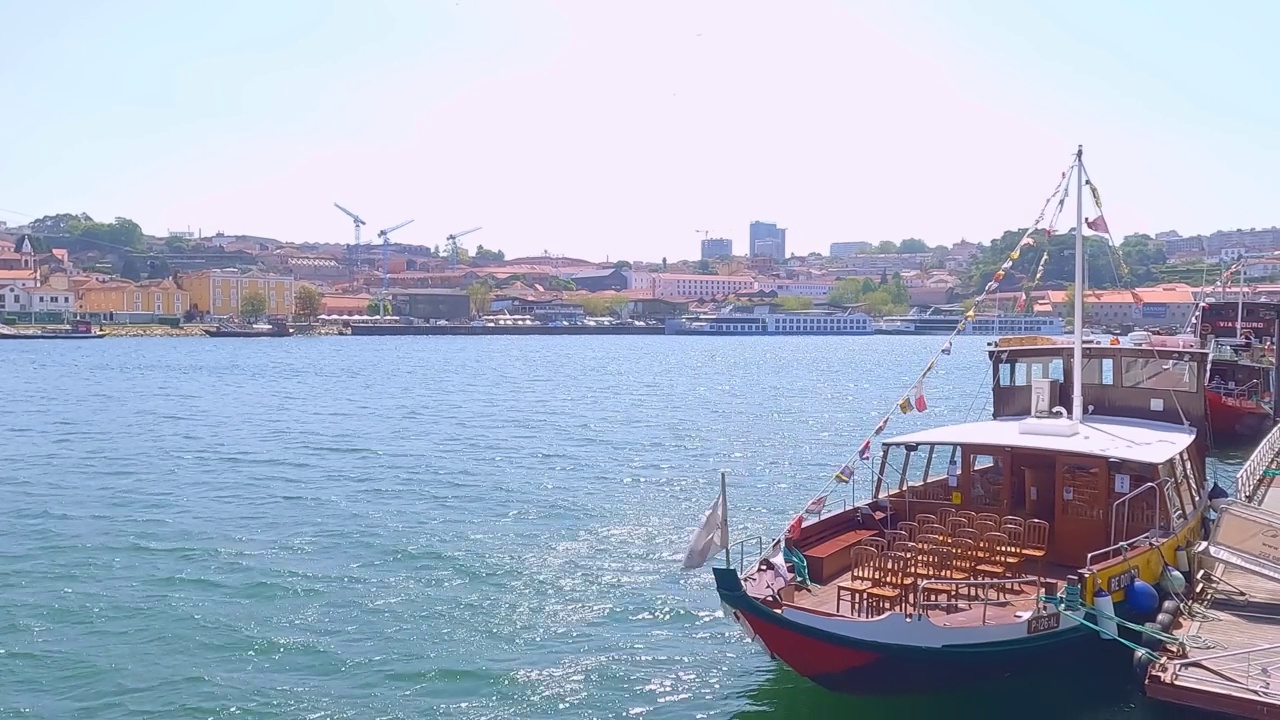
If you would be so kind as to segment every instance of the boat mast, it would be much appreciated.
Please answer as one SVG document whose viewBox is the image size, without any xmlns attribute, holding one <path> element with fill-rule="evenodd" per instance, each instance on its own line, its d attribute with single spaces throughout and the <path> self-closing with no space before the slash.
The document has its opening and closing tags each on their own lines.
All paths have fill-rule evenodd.
<svg viewBox="0 0 1280 720">
<path fill-rule="evenodd" d="M 1083 150 L 1081 144 L 1077 151 L 1075 173 L 1076 171 L 1077 205 L 1075 239 L 1076 266 L 1075 271 L 1074 316 L 1073 379 L 1072 398 L 1072 419 L 1077 423 L 1083 420 L 1083 344 L 1085 276 L 1084 269 L 1085 265 L 1083 235 L 1083 169 L 1082 158 Z"/>
<path fill-rule="evenodd" d="M 1243 301 L 1245 290 L 1245 269 L 1248 262 L 1242 258 L 1240 265 L 1240 284 L 1238 292 L 1237 323 L 1236 321 L 1236 336 L 1239 340 L 1242 335 L 1243 313 Z"/>
</svg>

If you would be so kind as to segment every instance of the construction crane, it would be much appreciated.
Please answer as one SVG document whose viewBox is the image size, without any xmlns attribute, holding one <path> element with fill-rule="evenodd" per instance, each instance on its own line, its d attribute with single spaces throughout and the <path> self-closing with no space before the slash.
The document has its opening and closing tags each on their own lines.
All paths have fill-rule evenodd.
<svg viewBox="0 0 1280 720">
<path fill-rule="evenodd" d="M 457 265 L 458 255 L 460 247 L 457 241 L 459 238 L 482 229 L 480 226 L 448 235 L 446 239 L 446 246 L 451 257 L 451 268 L 456 269 Z"/>
<path fill-rule="evenodd" d="M 704 236 L 704 240 L 708 239 L 710 231 L 704 230 L 695 230 L 696 233 L 702 233 Z"/>
<path fill-rule="evenodd" d="M 382 291 L 379 298 L 379 315 L 383 317 L 386 313 L 386 300 L 389 288 L 389 259 L 390 233 L 411 223 L 415 220 L 411 219 L 379 231 L 378 236 L 382 242 Z"/>
<path fill-rule="evenodd" d="M 360 261 L 360 244 L 361 226 L 367 224 L 363 219 L 356 214 L 335 202 L 334 206 L 347 216 L 352 219 L 354 228 L 354 237 L 353 244 L 349 249 L 350 280 L 354 283 L 356 271 Z"/>
</svg>

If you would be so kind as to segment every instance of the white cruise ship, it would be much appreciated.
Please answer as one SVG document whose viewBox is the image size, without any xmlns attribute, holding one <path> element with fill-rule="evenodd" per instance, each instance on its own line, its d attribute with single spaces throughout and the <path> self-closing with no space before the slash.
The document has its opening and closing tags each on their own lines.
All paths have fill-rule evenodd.
<svg viewBox="0 0 1280 720">
<path fill-rule="evenodd" d="M 965 327 L 961 334 L 988 336 L 1061 335 L 1065 331 L 1062 318 L 1009 313 L 978 313 Z M 955 329 L 963 315 L 963 310 L 956 306 L 946 306 L 914 311 L 908 315 L 887 317 L 875 326 L 875 332 L 882 334 L 924 335 L 950 335 Z"/>
<path fill-rule="evenodd" d="M 666 321 L 666 334 L 720 335 L 870 335 L 874 333 L 871 318 L 865 314 L 816 310 L 779 313 L 716 313 L 690 316 Z"/>
</svg>

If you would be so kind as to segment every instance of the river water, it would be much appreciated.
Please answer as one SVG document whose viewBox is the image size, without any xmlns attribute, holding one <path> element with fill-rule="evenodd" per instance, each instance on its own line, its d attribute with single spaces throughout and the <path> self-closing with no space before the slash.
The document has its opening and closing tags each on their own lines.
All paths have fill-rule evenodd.
<svg viewBox="0 0 1280 720">
<path fill-rule="evenodd" d="M 5 467 L 0 483 L 0 718 L 833 718 L 871 712 L 958 718 L 978 706 L 982 717 L 1145 718 L 1176 717 L 1144 700 L 1122 668 L 946 695 L 913 698 L 869 701 L 831 695 L 768 660 L 721 615 L 708 570 L 685 572 L 679 566 L 689 532 L 718 491 L 718 470 L 728 471 L 732 536 L 773 534 L 818 490 L 910 383 L 939 345 L 939 338 L 878 337 L 580 337 L 197 339 L 111 339 L 86 343 L 0 342 L 0 396 L 5 400 Z M 986 362 L 979 338 L 963 338 L 926 384 L 927 413 L 895 416 L 887 435 L 989 413 Z"/>
</svg>

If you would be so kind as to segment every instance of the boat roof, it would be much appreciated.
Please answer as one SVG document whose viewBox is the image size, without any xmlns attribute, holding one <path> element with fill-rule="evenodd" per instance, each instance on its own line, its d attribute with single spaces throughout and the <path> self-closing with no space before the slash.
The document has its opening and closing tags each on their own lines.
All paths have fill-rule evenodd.
<svg viewBox="0 0 1280 720">
<path fill-rule="evenodd" d="M 1189 447 L 1197 435 L 1193 428 L 1161 422 L 1117 417 L 1088 416 L 1080 423 L 1079 432 L 1069 436 L 1049 434 L 1068 423 L 1062 418 L 1008 418 L 937 427 L 896 437 L 885 441 L 885 445 L 895 446 L 907 444 L 999 446 L 1111 458 L 1143 464 L 1160 464 Z M 1042 424 L 1044 432 L 1026 431 Z"/>
</svg>

